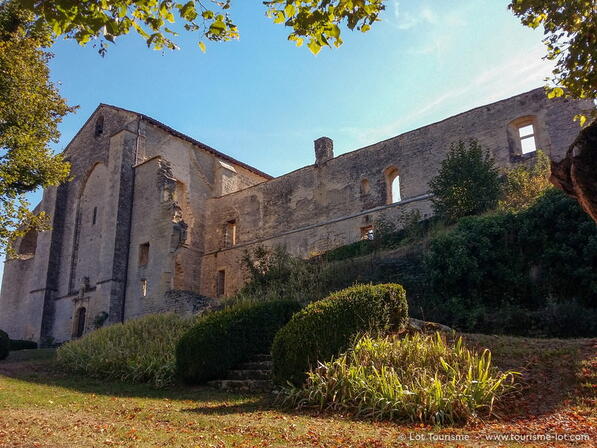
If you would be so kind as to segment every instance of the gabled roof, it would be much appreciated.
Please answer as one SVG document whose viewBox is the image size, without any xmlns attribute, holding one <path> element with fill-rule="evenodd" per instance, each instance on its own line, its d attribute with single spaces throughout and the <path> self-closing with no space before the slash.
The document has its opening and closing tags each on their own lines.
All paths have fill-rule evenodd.
<svg viewBox="0 0 597 448">
<path fill-rule="evenodd" d="M 266 179 L 273 179 L 273 176 L 263 172 L 249 165 L 235 159 L 187 135 L 182 133 L 159 121 L 153 118 L 141 113 L 129 110 L 116 106 L 103 103 L 99 104 L 98 109 L 102 107 L 108 107 L 117 110 L 137 115 L 142 119 L 164 130 L 172 135 L 184 140 L 201 149 L 214 155 L 219 158 L 240 166 Z"/>
</svg>

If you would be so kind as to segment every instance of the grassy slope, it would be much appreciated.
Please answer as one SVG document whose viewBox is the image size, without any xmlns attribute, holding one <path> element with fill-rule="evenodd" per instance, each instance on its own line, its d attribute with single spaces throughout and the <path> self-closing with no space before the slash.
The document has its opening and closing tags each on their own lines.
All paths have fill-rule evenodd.
<svg viewBox="0 0 597 448">
<path fill-rule="evenodd" d="M 205 388 L 174 388 L 158 391 L 145 386 L 103 382 L 82 377 L 66 376 L 56 371 L 52 365 L 51 352 L 24 352 L 13 354 L 0 364 L 0 447 L 94 447 L 99 446 L 140 447 L 161 446 L 184 447 L 387 447 L 406 446 L 411 438 L 439 431 L 426 427 L 352 421 L 344 416 L 313 413 L 287 413 L 274 408 L 267 397 L 258 395 L 246 396 L 224 394 Z M 467 335 L 468 343 L 491 348 L 497 366 L 523 371 L 522 387 L 518 395 L 510 398 L 498 409 L 502 418 L 472 424 L 463 428 L 445 428 L 440 434 L 470 434 L 469 442 L 434 443 L 433 446 L 497 446 L 498 442 L 485 441 L 485 435 L 491 433 L 588 433 L 593 440 L 573 446 L 589 446 L 597 440 L 597 416 L 595 410 L 595 393 L 597 369 L 596 340 L 544 340 L 476 335 Z M 566 442 L 556 443 L 550 442 L 541 446 L 571 446 Z M 518 446 L 515 442 L 500 446 Z M 419 446 L 430 446 L 422 441 Z M 526 448 L 533 443 L 522 443 Z"/>
</svg>

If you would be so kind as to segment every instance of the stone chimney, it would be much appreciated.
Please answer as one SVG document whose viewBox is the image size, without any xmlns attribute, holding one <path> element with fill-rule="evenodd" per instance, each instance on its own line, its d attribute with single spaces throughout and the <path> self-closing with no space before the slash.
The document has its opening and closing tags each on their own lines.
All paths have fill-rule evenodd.
<svg viewBox="0 0 597 448">
<path fill-rule="evenodd" d="M 316 166 L 321 166 L 334 157 L 333 152 L 333 140 L 327 137 L 322 137 L 314 141 L 316 162 Z"/>
</svg>

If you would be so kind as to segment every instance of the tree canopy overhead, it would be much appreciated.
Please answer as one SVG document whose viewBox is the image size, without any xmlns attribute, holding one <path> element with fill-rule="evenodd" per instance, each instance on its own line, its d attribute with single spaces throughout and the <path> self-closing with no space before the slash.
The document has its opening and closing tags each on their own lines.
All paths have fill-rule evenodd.
<svg viewBox="0 0 597 448">
<path fill-rule="evenodd" d="M 523 24 L 532 28 L 543 27 L 545 36 L 543 41 L 547 48 L 547 53 L 545 58 L 556 62 L 551 81 L 553 85 L 549 93 L 549 97 L 564 96 L 593 99 L 597 98 L 597 67 L 596 63 L 597 47 L 597 2 L 593 0 L 512 0 L 509 7 Z"/>
<path fill-rule="evenodd" d="M 24 194 L 41 187 L 57 185 L 68 178 L 69 166 L 60 155 L 54 155 L 47 144 L 52 141 L 57 141 L 59 137 L 58 125 L 64 115 L 73 110 L 59 94 L 54 84 L 50 82 L 47 61 L 52 56 L 43 49 L 51 44 L 50 34 L 42 28 L 31 26 L 32 15 L 16 8 L 14 2 L 0 3 L 0 251 L 6 248 L 11 249 L 10 242 L 23 235 L 32 228 L 44 228 L 46 219 L 43 213 L 35 214 L 30 211 Z"/>
<path fill-rule="evenodd" d="M 175 21 L 181 21 L 185 30 L 198 32 L 201 37 L 198 42 L 200 48 L 205 51 L 205 41 L 228 41 L 239 37 L 239 32 L 230 15 L 231 0 L 194 0 L 184 1 L 162 0 L 90 0 L 86 1 L 64 0 L 19 0 L 22 7 L 35 13 L 39 24 L 48 24 L 55 35 L 63 35 L 73 38 L 82 45 L 96 38 L 100 39 L 100 53 L 105 52 L 108 42 L 114 42 L 115 38 L 133 31 L 142 37 L 151 49 L 178 49 L 175 39 L 178 34 L 173 28 Z M 276 23 L 282 23 L 291 29 L 288 38 L 299 46 L 306 40 L 310 50 L 316 54 L 323 46 L 342 45 L 340 25 L 344 24 L 350 29 L 367 31 L 384 8 L 384 0 L 263 0 L 267 15 Z"/>
</svg>

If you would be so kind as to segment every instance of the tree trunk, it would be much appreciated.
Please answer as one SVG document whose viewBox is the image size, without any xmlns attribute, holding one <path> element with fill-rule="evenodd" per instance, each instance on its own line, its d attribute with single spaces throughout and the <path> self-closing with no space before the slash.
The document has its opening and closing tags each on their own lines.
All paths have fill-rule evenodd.
<svg viewBox="0 0 597 448">
<path fill-rule="evenodd" d="M 550 180 L 552 184 L 561 189 L 567 194 L 575 198 L 586 212 L 597 222 L 597 121 L 594 121 L 591 125 L 582 130 L 574 142 L 569 148 L 564 159 L 559 162 L 551 162 L 551 173 Z"/>
</svg>

